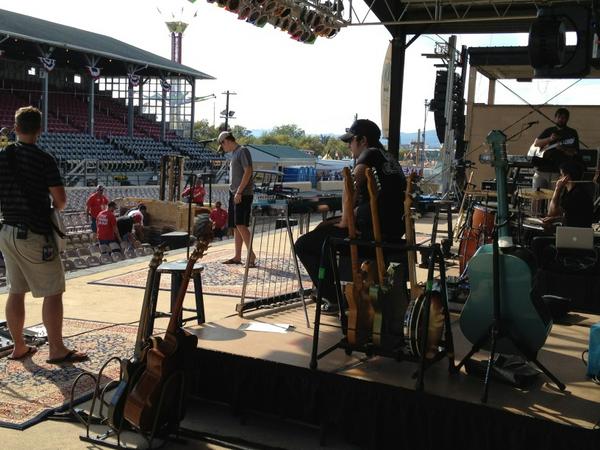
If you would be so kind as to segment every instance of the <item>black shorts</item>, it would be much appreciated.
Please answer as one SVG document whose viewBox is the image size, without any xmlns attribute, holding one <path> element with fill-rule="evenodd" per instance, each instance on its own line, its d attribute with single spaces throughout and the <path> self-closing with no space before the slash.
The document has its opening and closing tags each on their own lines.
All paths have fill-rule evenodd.
<svg viewBox="0 0 600 450">
<path fill-rule="evenodd" d="M 253 199 L 253 195 L 243 195 L 240 203 L 236 205 L 234 201 L 234 194 L 230 192 L 229 198 L 228 219 L 228 226 L 232 228 L 237 225 L 241 225 L 250 226 L 250 217 Z"/>
</svg>

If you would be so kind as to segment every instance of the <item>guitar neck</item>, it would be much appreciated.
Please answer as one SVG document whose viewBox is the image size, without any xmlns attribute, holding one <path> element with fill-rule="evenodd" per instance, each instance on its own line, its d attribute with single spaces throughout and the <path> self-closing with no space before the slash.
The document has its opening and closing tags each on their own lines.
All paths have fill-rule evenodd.
<svg viewBox="0 0 600 450">
<path fill-rule="evenodd" d="M 382 237 L 379 214 L 378 207 L 378 187 L 372 169 L 368 168 L 366 170 L 366 175 L 370 199 L 370 205 L 374 238 L 376 243 L 382 243 Z M 384 286 L 385 276 L 385 262 L 383 250 L 380 246 L 376 246 L 375 250 L 377 266 L 377 276 L 380 286 Z"/>
<path fill-rule="evenodd" d="M 351 173 L 349 168 L 345 167 L 343 170 L 344 184 L 344 215 L 348 228 L 348 234 L 350 239 L 356 239 L 357 235 L 354 214 L 354 185 Z M 353 282 L 355 287 L 360 289 L 362 286 L 362 279 L 358 255 L 358 248 L 356 244 L 350 244 L 350 250 L 352 274 Z"/>
<path fill-rule="evenodd" d="M 413 188 L 416 176 L 414 172 L 408 177 L 404 204 L 405 226 L 405 234 L 407 245 L 412 246 L 416 245 L 415 229 L 414 224 L 414 219 L 412 214 L 413 194 Z M 407 252 L 408 267 L 408 271 L 410 286 L 411 298 L 413 300 L 419 296 L 420 290 L 417 283 L 416 266 L 417 260 L 416 255 L 416 251 L 413 249 Z"/>
<path fill-rule="evenodd" d="M 498 208 L 497 218 L 498 228 L 498 237 L 510 240 L 510 234 L 508 222 L 509 210 L 508 206 L 507 173 L 507 167 L 508 163 L 507 159 L 505 141 L 506 143 L 506 137 L 501 131 L 495 130 L 488 135 L 487 140 L 492 148 L 493 160 L 493 164 L 495 168 Z"/>
</svg>

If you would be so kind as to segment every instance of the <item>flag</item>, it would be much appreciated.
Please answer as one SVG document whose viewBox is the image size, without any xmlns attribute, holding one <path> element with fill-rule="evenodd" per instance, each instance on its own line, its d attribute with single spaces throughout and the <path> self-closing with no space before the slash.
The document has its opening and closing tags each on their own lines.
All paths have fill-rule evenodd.
<svg viewBox="0 0 600 450">
<path fill-rule="evenodd" d="M 132 73 L 128 73 L 129 83 L 130 81 L 131 86 L 136 87 L 139 85 L 140 81 L 140 76 L 136 74 Z"/>
<path fill-rule="evenodd" d="M 171 89 L 171 84 L 165 80 L 163 79 L 160 80 L 160 81 L 162 89 L 166 92 L 169 92 Z"/>
<path fill-rule="evenodd" d="M 101 68 L 89 66 L 85 66 L 87 69 L 91 77 L 95 80 L 97 80 L 100 76 Z"/>
<path fill-rule="evenodd" d="M 39 59 L 47 73 L 53 70 L 55 66 L 56 62 L 56 60 L 51 58 L 45 57 L 39 57 Z"/>
</svg>

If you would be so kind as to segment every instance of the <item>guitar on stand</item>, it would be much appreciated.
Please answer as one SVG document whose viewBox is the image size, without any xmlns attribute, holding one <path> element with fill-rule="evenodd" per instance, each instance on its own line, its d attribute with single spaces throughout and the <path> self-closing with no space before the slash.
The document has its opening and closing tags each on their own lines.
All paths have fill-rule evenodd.
<svg viewBox="0 0 600 450">
<path fill-rule="evenodd" d="M 408 270 L 410 286 L 410 300 L 404 319 L 404 333 L 405 341 L 409 354 L 413 356 L 420 356 L 421 352 L 420 347 L 426 325 L 424 307 L 426 298 L 428 294 L 430 307 L 427 339 L 425 346 L 425 354 L 427 359 L 431 359 L 438 353 L 438 349 L 444 328 L 445 318 L 442 297 L 439 291 L 425 292 L 422 286 L 418 284 L 416 272 L 416 251 L 414 247 L 416 243 L 414 220 L 412 212 L 414 187 L 418 175 L 412 171 L 407 181 L 407 186 L 404 203 L 406 245 L 413 246 L 408 252 Z M 428 278 L 433 278 L 433 269 L 432 264 L 434 257 L 431 253 L 430 269 Z"/>
<path fill-rule="evenodd" d="M 197 346 L 197 337 L 185 331 L 178 326 L 183 307 L 183 303 L 194 265 L 205 253 L 213 236 L 208 214 L 201 218 L 203 226 L 199 228 L 199 234 L 195 249 L 190 256 L 183 276 L 177 297 L 172 309 L 169 324 L 164 338 L 152 337 L 150 347 L 145 353 L 145 368 L 139 379 L 127 397 L 124 408 L 124 418 L 135 428 L 153 435 L 159 429 L 168 424 L 176 424 L 181 420 L 183 412 L 180 408 L 184 392 L 184 379 L 178 384 L 171 382 L 178 373 L 185 369 L 194 356 Z"/>
<path fill-rule="evenodd" d="M 481 246 L 470 261 L 467 269 L 471 288 L 470 292 L 460 317 L 460 328 L 464 335 L 474 346 L 456 368 L 457 372 L 479 349 L 489 349 L 490 353 L 486 373 L 482 403 L 487 401 L 490 374 L 496 352 L 512 354 L 521 354 L 536 365 L 563 391 L 566 387 L 537 360 L 537 353 L 543 346 L 552 326 L 552 320 L 541 298 L 532 289 L 533 276 L 532 269 L 536 266 L 532 254 L 525 249 L 514 246 L 509 231 L 508 201 L 506 181 L 507 161 L 505 142 L 507 137 L 499 130 L 494 130 L 487 136 L 487 142 L 491 145 L 497 183 L 498 211 L 493 243 Z"/>
<path fill-rule="evenodd" d="M 379 346 L 391 351 L 396 351 L 400 349 L 403 340 L 402 331 L 402 322 L 408 303 L 404 270 L 401 264 L 391 263 L 386 272 L 386 266 L 383 249 L 379 244 L 375 247 L 376 263 L 374 269 L 371 261 L 364 262 L 362 266 L 363 271 L 369 274 L 368 279 L 374 278 L 375 282 L 369 287 L 369 297 L 374 308 L 373 331 L 372 339 L 374 345 Z M 376 244 L 383 243 L 378 205 L 378 198 L 380 190 L 376 170 L 371 168 L 365 170 L 370 201 L 370 206 L 374 239 Z M 376 275 L 371 275 L 375 269 Z"/>
<path fill-rule="evenodd" d="M 144 369 L 146 343 L 153 331 L 151 324 L 153 323 L 152 313 L 155 308 L 153 294 L 158 291 L 156 272 L 158 266 L 162 263 L 166 246 L 163 244 L 156 249 L 150 262 L 137 335 L 135 344 L 133 357 L 130 359 L 121 359 L 121 379 L 108 405 L 108 422 L 116 431 L 121 428 L 123 421 L 123 411 L 127 395 L 138 379 Z"/>
<path fill-rule="evenodd" d="M 374 311 L 368 295 L 369 286 L 364 280 L 369 276 L 361 270 L 358 253 L 358 246 L 355 244 L 350 244 L 350 250 L 352 277 L 352 282 L 347 283 L 344 289 L 344 293 L 348 304 L 347 319 L 347 339 L 349 344 L 353 346 L 360 346 L 368 343 L 372 333 Z M 344 201 L 343 209 L 345 218 L 348 228 L 348 234 L 350 239 L 356 239 L 357 235 L 354 214 L 354 201 L 355 195 L 354 182 L 349 168 L 345 167 L 342 172 L 344 180 Z"/>
</svg>

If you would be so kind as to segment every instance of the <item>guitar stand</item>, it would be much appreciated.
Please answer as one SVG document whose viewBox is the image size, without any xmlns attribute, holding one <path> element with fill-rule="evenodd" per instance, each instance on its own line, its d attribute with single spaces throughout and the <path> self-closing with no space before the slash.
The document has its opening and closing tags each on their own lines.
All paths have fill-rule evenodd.
<svg viewBox="0 0 600 450">
<path fill-rule="evenodd" d="M 422 338 L 418 343 L 420 351 L 420 356 L 405 353 L 404 336 L 399 336 L 399 345 L 389 348 L 378 346 L 369 341 L 356 345 L 350 344 L 345 336 L 340 341 L 319 353 L 318 350 L 322 297 L 321 283 L 324 277 L 328 261 L 331 265 L 334 284 L 336 289 L 342 331 L 347 329 L 347 319 L 343 309 L 344 304 L 340 281 L 339 270 L 336 260 L 335 248 L 339 245 L 347 245 L 354 244 L 365 247 L 372 247 L 379 245 L 384 248 L 405 251 L 414 249 L 419 250 L 420 246 L 411 246 L 400 244 L 390 244 L 339 238 L 327 238 L 323 244 L 322 249 L 318 284 L 317 288 L 315 320 L 310 365 L 310 369 L 317 369 L 318 360 L 326 356 L 337 349 L 343 349 L 348 356 L 354 351 L 363 353 L 369 357 L 376 355 L 395 359 L 399 362 L 404 361 L 414 362 L 419 364 L 418 370 L 413 374 L 413 378 L 417 378 L 416 389 L 421 392 L 424 388 L 424 374 L 427 369 L 444 358 L 448 356 L 450 373 L 454 370 L 454 347 L 447 298 L 445 276 L 445 260 L 439 244 L 433 244 L 430 248 L 430 254 L 427 287 L 423 306 L 424 310 L 424 324 L 429 324 L 430 306 L 430 297 L 432 292 L 435 263 L 439 264 L 441 292 L 443 302 L 445 335 L 440 345 L 443 349 L 430 359 L 426 359 L 426 347 L 428 336 L 428 325 L 423 326 Z"/>
<path fill-rule="evenodd" d="M 487 343 L 489 342 L 490 346 L 490 353 L 484 379 L 484 388 L 481 399 L 481 403 L 487 403 L 492 368 L 495 363 L 496 350 L 496 346 L 499 340 L 504 339 L 509 339 L 516 349 L 529 361 L 533 363 L 557 386 L 560 391 L 564 391 L 566 387 L 562 382 L 543 365 L 538 360 L 535 353 L 528 348 L 526 344 L 518 341 L 510 332 L 506 322 L 501 318 L 500 297 L 499 263 L 498 232 L 498 227 L 495 227 L 493 243 L 493 300 L 494 304 L 493 313 L 494 317 L 488 332 L 479 338 L 458 365 L 454 367 L 454 371 L 458 373 L 464 364 Z"/>
<path fill-rule="evenodd" d="M 138 434 L 143 437 L 147 445 L 147 449 L 161 448 L 167 440 L 178 443 L 185 444 L 186 442 L 179 437 L 180 422 L 169 422 L 167 427 L 159 429 L 159 419 L 163 410 L 163 404 L 172 384 L 177 382 L 181 384 L 180 393 L 177 406 L 179 413 L 176 417 L 183 418 L 183 412 L 185 385 L 185 375 L 183 371 L 175 372 L 165 381 L 158 404 L 152 430 L 148 432 L 134 429 L 121 417 L 121 424 L 111 424 L 109 417 L 104 415 L 103 408 L 109 404 L 105 399 L 106 393 L 118 385 L 123 375 L 121 370 L 119 380 L 111 380 L 103 388 L 99 385 L 103 377 L 103 372 L 108 365 L 114 362 L 121 366 L 121 359 L 117 357 L 112 357 L 102 366 L 97 376 L 87 372 L 81 373 L 72 383 L 69 409 L 72 418 L 76 419 L 85 426 L 86 431 L 85 435 L 80 436 L 80 440 L 101 446 L 116 449 L 122 449 L 131 448 L 122 445 L 121 437 L 122 431 L 130 431 Z M 73 405 L 74 396 L 78 382 L 85 377 L 91 378 L 95 384 L 89 413 L 81 410 L 74 410 Z M 90 435 L 90 428 L 93 424 L 107 427 L 104 432 L 94 437 Z M 153 442 L 158 436 L 164 441 L 156 447 L 152 446 Z M 113 435 L 116 436 L 116 443 L 106 440 Z M 98 412 L 94 414 L 97 401 L 99 403 Z M 173 433 L 175 437 L 168 437 Z M 130 385 L 129 390 L 134 387 Z"/>
</svg>

